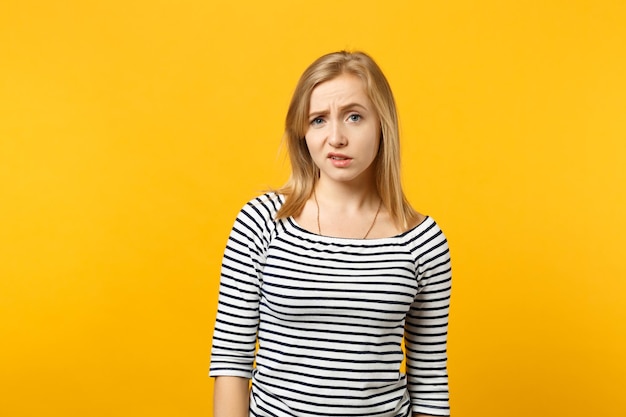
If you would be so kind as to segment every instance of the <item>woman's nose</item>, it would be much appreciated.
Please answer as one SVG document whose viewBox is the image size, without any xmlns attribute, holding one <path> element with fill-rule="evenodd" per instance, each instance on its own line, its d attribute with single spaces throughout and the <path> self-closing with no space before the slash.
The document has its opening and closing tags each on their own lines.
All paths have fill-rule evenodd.
<svg viewBox="0 0 626 417">
<path fill-rule="evenodd" d="M 329 135 L 329 144 L 334 147 L 344 147 L 347 143 L 347 139 L 345 136 L 341 123 L 333 123 Z"/>
</svg>

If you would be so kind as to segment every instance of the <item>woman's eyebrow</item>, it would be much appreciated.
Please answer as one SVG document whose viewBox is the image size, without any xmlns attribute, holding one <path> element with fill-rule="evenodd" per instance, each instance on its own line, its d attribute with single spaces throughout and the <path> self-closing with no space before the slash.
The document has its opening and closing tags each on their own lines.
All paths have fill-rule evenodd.
<svg viewBox="0 0 626 417">
<path fill-rule="evenodd" d="M 340 106 L 339 108 L 340 112 L 342 112 L 348 109 L 355 108 L 360 108 L 366 111 L 368 110 L 365 106 L 359 103 L 355 102 L 353 103 L 349 103 L 345 105 Z M 314 110 L 309 112 L 309 117 L 311 117 L 315 115 L 321 115 L 329 113 L 329 112 L 328 108 L 324 110 Z"/>
<path fill-rule="evenodd" d="M 348 109 L 358 107 L 364 110 L 368 110 L 365 106 L 357 102 L 353 102 L 355 103 L 350 103 L 339 107 L 340 111 L 344 111 Z"/>
</svg>

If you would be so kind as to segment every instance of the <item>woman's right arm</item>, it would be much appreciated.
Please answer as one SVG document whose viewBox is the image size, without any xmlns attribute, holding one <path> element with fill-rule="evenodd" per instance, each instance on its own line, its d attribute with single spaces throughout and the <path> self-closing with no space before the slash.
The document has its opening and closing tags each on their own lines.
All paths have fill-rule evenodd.
<svg viewBox="0 0 626 417">
<path fill-rule="evenodd" d="M 213 409 L 215 417 L 249 417 L 249 383 L 254 365 L 258 329 L 260 316 L 259 311 L 263 265 L 265 261 L 265 254 L 275 228 L 273 218 L 275 207 L 279 205 L 276 197 L 268 195 L 259 197 L 246 204 L 239 213 L 231 231 L 223 256 L 216 318 L 213 335 L 211 353 L 210 376 L 214 377 L 214 405 Z"/>
<path fill-rule="evenodd" d="M 213 417 L 248 417 L 249 413 L 249 378 L 226 376 L 220 376 L 215 378 L 214 385 L 213 410 L 214 412 Z"/>
</svg>

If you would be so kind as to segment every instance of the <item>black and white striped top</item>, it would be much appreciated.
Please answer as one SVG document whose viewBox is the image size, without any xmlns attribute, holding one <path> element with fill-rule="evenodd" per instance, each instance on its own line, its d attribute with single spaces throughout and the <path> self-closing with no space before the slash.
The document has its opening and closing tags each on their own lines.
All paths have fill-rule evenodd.
<svg viewBox="0 0 626 417">
<path fill-rule="evenodd" d="M 446 343 L 451 281 L 449 249 L 443 232 L 430 217 L 414 228 L 395 237 L 363 240 L 321 236 L 302 229 L 292 218 L 276 221 L 274 217 L 284 198 L 270 192 L 251 201 L 239 213 L 230 235 L 223 258 L 218 308 L 213 339 L 210 375 L 251 377 L 250 416 L 407 416 L 413 413 L 449 415 Z M 400 371 L 404 355 L 402 347 L 403 335 L 406 354 L 406 375 Z"/>
</svg>

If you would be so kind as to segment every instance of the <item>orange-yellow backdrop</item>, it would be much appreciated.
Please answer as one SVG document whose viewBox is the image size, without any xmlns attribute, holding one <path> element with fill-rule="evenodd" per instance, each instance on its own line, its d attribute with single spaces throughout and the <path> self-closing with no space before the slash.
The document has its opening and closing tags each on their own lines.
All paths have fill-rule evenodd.
<svg viewBox="0 0 626 417">
<path fill-rule="evenodd" d="M 0 15 L 0 416 L 211 416 L 211 380 L 206 377 L 221 253 L 236 212 L 248 198 L 285 180 L 289 168 L 279 150 L 284 115 L 295 81 L 305 66 L 322 53 L 343 48 L 367 50 L 380 62 L 397 95 L 404 141 L 403 158 L 407 192 L 418 209 L 435 217 L 446 230 L 453 252 L 455 281 L 449 341 L 452 405 L 455 416 L 626 416 L 626 269 L 624 262 L 626 241 L 626 3 L 619 1 L 348 1 L 322 0 L 316 2 L 184 0 L 64 1 L 3 0 Z"/>
</svg>

